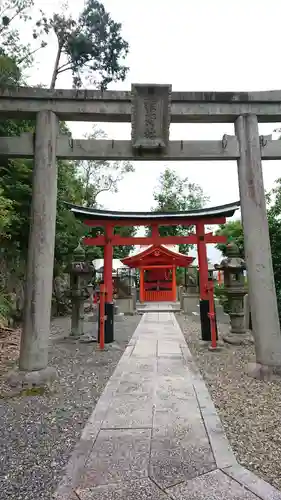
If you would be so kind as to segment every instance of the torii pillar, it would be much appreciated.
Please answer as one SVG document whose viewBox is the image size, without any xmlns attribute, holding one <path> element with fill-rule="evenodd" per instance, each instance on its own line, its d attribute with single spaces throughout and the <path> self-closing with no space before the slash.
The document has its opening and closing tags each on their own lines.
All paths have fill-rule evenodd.
<svg viewBox="0 0 281 500">
<path fill-rule="evenodd" d="M 262 170 L 261 153 L 257 115 L 247 115 L 238 117 L 235 124 L 235 129 L 240 149 L 240 157 L 238 161 L 238 176 L 244 237 L 245 253 L 248 277 L 250 305 L 252 314 L 252 322 L 256 353 L 256 363 L 250 367 L 249 373 L 255 377 L 262 378 L 269 375 L 274 368 L 281 371 L 281 336 L 271 253 Z"/>
</svg>

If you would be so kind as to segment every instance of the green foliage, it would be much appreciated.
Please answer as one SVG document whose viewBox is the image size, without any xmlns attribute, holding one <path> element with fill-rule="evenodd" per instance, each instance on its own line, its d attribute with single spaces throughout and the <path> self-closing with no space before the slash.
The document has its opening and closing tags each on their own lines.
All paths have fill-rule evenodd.
<svg viewBox="0 0 281 500">
<path fill-rule="evenodd" d="M 33 21 L 32 17 L 34 4 L 34 0 L 3 0 L 0 7 L 0 54 L 10 57 L 14 62 L 18 68 L 25 69 L 31 66 L 34 54 L 39 50 L 47 45 L 47 42 L 41 36 L 41 31 L 38 31 L 36 24 L 33 27 Z M 33 39 L 36 40 L 36 46 L 33 46 L 29 43 L 21 43 L 21 32 L 23 31 L 27 32 L 27 25 L 30 25 L 31 33 L 33 30 Z M 44 17 L 42 11 L 40 16 Z"/>
<path fill-rule="evenodd" d="M 28 68 L 32 65 L 34 54 L 48 45 L 51 33 L 57 37 L 57 52 L 54 56 L 54 68 L 51 80 L 51 88 L 55 87 L 58 75 L 67 71 L 71 72 L 74 87 L 80 87 L 86 81 L 95 87 L 105 90 L 110 82 L 124 81 L 129 68 L 124 63 L 129 48 L 128 44 L 122 37 L 121 31 L 122 25 L 114 21 L 104 7 L 103 3 L 97 0 L 86 0 L 84 5 L 77 19 L 73 18 L 66 4 L 62 7 L 61 12 L 55 12 L 49 19 L 40 8 L 39 18 L 35 20 L 35 10 L 36 2 L 32 0 L 3 0 L 0 9 L 0 54 L 8 56 L 22 69 Z M 31 43 L 21 43 L 21 35 L 22 31 L 31 33 Z"/>
<path fill-rule="evenodd" d="M 201 208 L 208 201 L 208 197 L 204 195 L 202 188 L 197 184 L 189 182 L 188 178 L 180 178 L 173 169 L 167 168 L 160 176 L 159 183 L 154 192 L 153 196 L 156 206 L 151 209 L 155 212 L 178 212 Z M 160 226 L 159 230 L 160 236 L 186 236 L 192 232 L 192 227 L 186 228 L 182 226 Z M 187 253 L 191 245 L 180 245 L 180 251 L 183 253 Z M 148 229 L 146 234 L 150 234 L 150 229 Z"/>
<path fill-rule="evenodd" d="M 12 219 L 12 211 L 13 205 L 12 201 L 8 199 L 3 196 L 3 191 L 4 190 L 0 189 L 0 239 L 3 240 L 4 238 L 8 238 L 8 232 L 11 225 Z"/>
<path fill-rule="evenodd" d="M 37 27 L 48 34 L 51 30 L 56 36 L 58 48 L 54 68 L 51 84 L 51 88 L 55 87 L 56 80 L 59 74 L 70 70 L 72 74 L 74 88 L 81 87 L 84 79 L 94 86 L 105 90 L 109 83 L 125 79 L 128 69 L 123 63 L 128 53 L 128 43 L 122 38 L 121 31 L 122 25 L 113 20 L 100 1 L 94 0 L 86 0 L 83 9 L 77 19 L 73 18 L 65 6 L 61 13 L 56 13 L 48 20 L 43 16 L 37 23 Z"/>
<path fill-rule="evenodd" d="M 8 325 L 8 321 L 7 318 L 11 317 L 12 311 L 12 305 L 8 295 L 6 294 L 4 290 L 0 290 L 0 328 L 2 328 Z"/>
<path fill-rule="evenodd" d="M 220 225 L 220 228 L 216 232 L 217 235 L 222 235 L 227 237 L 227 244 L 217 244 L 216 247 L 221 251 L 223 255 L 226 255 L 226 245 L 234 240 L 239 249 L 241 258 L 244 258 L 244 242 L 243 229 L 242 224 L 240 220 L 236 220 L 230 221 L 228 223 Z"/>
<path fill-rule="evenodd" d="M 19 69 L 13 60 L 9 57 L 0 54 L 0 88 L 15 85 L 20 82 L 21 74 Z"/>
<path fill-rule="evenodd" d="M 114 252 L 113 257 L 117 259 L 121 259 L 127 257 L 134 246 L 132 245 L 130 246 L 126 245 L 124 246 L 118 246 L 114 247 Z M 125 237 L 131 236 L 135 236 L 138 230 L 134 227 L 115 227 L 115 234 Z"/>
<path fill-rule="evenodd" d="M 0 323 L 5 322 L 5 318 L 11 314 L 10 292 L 17 296 L 18 285 L 24 278 L 26 267 L 29 232 L 29 223 L 32 194 L 32 181 L 33 161 L 19 159 L 10 161 L 0 158 L 0 283 Z M 98 204 L 98 195 L 104 190 L 117 191 L 118 183 L 126 173 L 133 170 L 132 166 L 127 162 L 119 164 L 115 163 L 110 165 L 106 162 L 95 162 L 91 164 L 91 176 L 85 185 L 85 179 L 81 173 L 81 163 L 66 161 L 58 161 L 58 190 L 54 277 L 58 276 L 69 262 L 72 257 L 72 253 L 78 242 L 85 233 L 85 227 L 70 213 L 65 204 L 65 201 L 88 206 Z M 15 86 L 24 84 L 22 72 L 19 68 L 18 62 L 26 53 L 19 43 L 18 33 L 14 31 L 8 32 L 13 22 L 13 16 L 26 16 L 26 22 L 30 20 L 25 12 L 28 2 L 13 0 L 6 0 L 7 11 L 11 6 L 15 7 L 14 14 L 9 14 L 9 20 L 0 21 L 0 87 Z M 18 136 L 25 132 L 34 132 L 34 122 L 26 120 L 0 120 L 0 137 Z M 3 41 L 7 40 L 13 36 L 13 47 L 17 47 L 15 51 L 16 57 L 9 55 L 8 46 Z M 71 137 L 71 133 L 65 124 L 60 123 L 60 133 Z M 102 257 L 102 248 L 97 247 L 91 250 L 95 258 Z M 118 255 L 125 256 L 131 247 L 121 247 L 117 249 Z M 119 228 L 125 235 L 132 234 L 129 228 Z M 0 13 L 4 12 L 1 4 Z M 36 26 L 40 32 L 40 26 Z"/>
</svg>

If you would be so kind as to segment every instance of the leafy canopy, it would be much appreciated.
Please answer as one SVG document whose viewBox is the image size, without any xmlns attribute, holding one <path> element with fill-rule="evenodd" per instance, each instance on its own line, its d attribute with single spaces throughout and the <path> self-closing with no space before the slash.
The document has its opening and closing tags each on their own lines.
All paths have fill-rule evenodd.
<svg viewBox="0 0 281 500">
<path fill-rule="evenodd" d="M 154 191 L 153 196 L 156 205 L 151 210 L 155 212 L 178 212 L 201 208 L 207 203 L 208 198 L 204 193 L 201 187 L 195 183 L 191 183 L 187 177 L 182 178 L 172 169 L 166 167 L 164 171 L 160 176 L 158 184 Z M 191 233 L 192 229 L 191 227 L 176 226 L 160 226 L 159 230 L 160 236 L 185 236 Z M 180 245 L 180 252 L 187 253 L 191 245 Z M 148 234 L 150 234 L 150 229 L 147 230 Z"/>
</svg>

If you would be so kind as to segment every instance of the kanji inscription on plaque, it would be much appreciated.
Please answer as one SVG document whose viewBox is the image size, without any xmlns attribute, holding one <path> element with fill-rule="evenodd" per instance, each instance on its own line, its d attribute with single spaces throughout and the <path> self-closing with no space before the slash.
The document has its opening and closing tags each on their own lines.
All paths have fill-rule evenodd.
<svg viewBox="0 0 281 500">
<path fill-rule="evenodd" d="M 132 84 L 132 114 L 131 118 L 132 126 L 132 147 L 138 149 L 163 149 L 168 146 L 169 138 L 169 133 L 171 106 L 171 93 L 172 89 L 171 85 L 160 85 L 138 84 Z"/>
</svg>

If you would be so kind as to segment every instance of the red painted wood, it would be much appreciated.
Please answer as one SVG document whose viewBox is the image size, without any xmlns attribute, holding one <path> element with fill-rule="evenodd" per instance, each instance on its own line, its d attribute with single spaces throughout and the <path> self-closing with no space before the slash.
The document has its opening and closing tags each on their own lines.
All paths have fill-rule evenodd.
<svg viewBox="0 0 281 500">
<path fill-rule="evenodd" d="M 113 245 L 111 240 L 113 233 L 113 226 L 107 225 L 105 229 L 106 231 L 104 250 L 104 271 L 103 276 L 107 294 L 106 302 L 113 302 L 113 288 L 112 273 Z"/>
<path fill-rule="evenodd" d="M 172 287 L 173 299 L 171 300 L 176 301 L 176 294 L 177 296 L 176 287 L 176 270 L 175 266 L 173 266 L 172 271 Z"/>
<path fill-rule="evenodd" d="M 123 237 L 119 235 L 113 235 L 111 238 L 111 243 L 113 246 L 134 245 L 168 245 L 191 244 L 197 244 L 197 239 L 196 235 L 182 236 L 172 236 L 160 237 L 162 236 L 154 237 Z M 83 243 L 88 246 L 104 246 L 106 243 L 106 236 L 100 235 L 102 236 L 90 237 L 84 237 Z M 205 234 L 205 243 L 226 243 L 226 236 L 217 236 L 210 233 Z"/>
<path fill-rule="evenodd" d="M 144 293 L 144 302 L 160 302 L 165 301 L 169 302 L 174 301 L 174 297 L 173 290 L 157 291 L 149 291 L 145 290 Z"/>
<path fill-rule="evenodd" d="M 140 269 L 140 302 L 143 302 L 144 300 L 144 270 L 142 269 Z"/>
<path fill-rule="evenodd" d="M 200 297 L 203 301 L 208 299 L 208 293 L 207 289 L 208 283 L 208 265 L 206 245 L 204 231 L 204 224 L 199 222 L 196 226 L 197 244 L 198 257 L 199 271 L 199 279 Z"/>
<path fill-rule="evenodd" d="M 202 221 L 197 218 L 190 219 L 184 220 L 182 219 L 172 220 L 168 218 L 160 221 L 156 223 L 160 226 L 169 226 L 180 225 L 186 227 L 195 225 L 200 222 L 204 224 L 211 225 L 215 225 L 224 224 L 226 221 L 226 217 L 214 217 L 206 218 L 202 219 Z M 129 227 L 134 226 L 153 226 L 153 221 L 146 219 L 141 220 L 136 219 L 128 220 L 120 219 L 122 220 L 110 221 L 116 227 L 125 226 Z M 86 225 L 92 227 L 104 227 L 107 221 L 99 220 L 91 220 L 87 219 L 82 222 Z"/>
<path fill-rule="evenodd" d="M 171 264 L 165 264 L 161 265 L 155 264 L 148 264 L 150 265 L 145 264 L 143 267 L 143 269 L 169 269 L 173 268 L 173 265 Z"/>
</svg>

